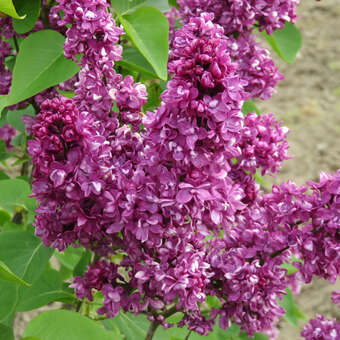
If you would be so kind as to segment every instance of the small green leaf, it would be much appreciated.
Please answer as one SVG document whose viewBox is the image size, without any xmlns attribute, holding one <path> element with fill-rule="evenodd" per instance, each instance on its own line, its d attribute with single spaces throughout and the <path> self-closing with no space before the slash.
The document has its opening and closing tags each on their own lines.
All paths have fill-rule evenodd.
<svg viewBox="0 0 340 340">
<path fill-rule="evenodd" d="M 0 12 L 2 12 L 14 18 L 19 19 L 24 19 L 26 15 L 20 16 L 17 12 L 12 0 L 0 0 Z"/>
<path fill-rule="evenodd" d="M 134 44 L 150 64 L 160 79 L 167 80 L 168 43 L 168 38 L 169 24 L 166 18 L 158 9 L 151 7 L 140 7 L 132 13 L 121 16 L 118 13 L 119 20 L 122 24 L 126 32 L 129 36 Z"/>
<path fill-rule="evenodd" d="M 13 105 L 34 95 L 48 88 L 67 80 L 79 71 L 79 66 L 73 61 L 65 58 L 63 54 L 63 46 L 65 39 L 62 34 L 52 30 L 42 30 L 31 34 L 21 43 L 19 52 L 17 56 L 13 73 L 13 77 L 11 89 L 6 105 Z M 1 99 L 0 101 L 0 110 L 1 108 Z"/>
<path fill-rule="evenodd" d="M 281 302 L 279 299 L 279 304 L 285 309 L 286 313 L 284 317 L 291 324 L 296 327 L 299 327 L 298 322 L 301 319 L 306 319 L 306 317 L 299 309 L 294 300 L 294 297 L 292 292 L 290 289 L 286 289 L 287 295 L 283 296 L 283 300 Z"/>
<path fill-rule="evenodd" d="M 249 113 L 253 113 L 254 112 L 259 115 L 260 115 L 260 111 L 256 105 L 252 100 L 248 100 L 246 101 L 245 101 L 242 107 L 242 113 L 245 115 Z"/>
<path fill-rule="evenodd" d="M 156 83 L 152 83 L 151 85 L 147 87 L 148 96 L 148 100 L 146 104 L 143 106 L 143 110 L 144 112 L 149 111 L 153 111 L 160 105 L 161 101 L 160 94 L 161 94 L 163 90 L 160 84 Z"/>
<path fill-rule="evenodd" d="M 39 337 L 44 340 L 92 340 L 96 339 L 105 340 L 109 340 L 118 339 L 113 332 L 109 332 L 99 324 L 92 320 L 78 313 L 65 310 L 52 310 L 40 314 L 30 322 L 26 327 L 24 334 L 25 337 L 32 336 Z"/>
<path fill-rule="evenodd" d="M 5 325 L 1 324 L 0 325 L 0 340 L 14 340 L 14 338 L 13 329 Z"/>
<path fill-rule="evenodd" d="M 23 20 L 13 19 L 13 23 L 14 29 L 17 33 L 22 34 L 29 32 L 35 25 L 39 16 L 41 0 L 14 0 L 15 7 L 20 15 L 27 14 Z"/>
<path fill-rule="evenodd" d="M 302 46 L 302 37 L 300 31 L 296 27 L 296 26 L 286 21 L 285 27 L 282 29 L 276 30 L 272 35 L 268 35 L 264 30 L 262 33 L 268 42 L 277 54 L 286 62 L 290 64 L 293 63 L 298 52 Z"/>
<path fill-rule="evenodd" d="M 55 255 L 60 262 L 64 266 L 68 269 L 72 271 L 73 271 L 76 266 L 79 262 L 84 252 L 84 249 L 80 247 L 78 248 L 74 248 L 70 246 L 62 252 L 57 252 Z"/>
<path fill-rule="evenodd" d="M 7 116 L 7 120 L 10 125 L 17 130 L 21 132 L 25 132 L 25 125 L 22 120 L 23 115 L 31 116 L 35 116 L 35 111 L 34 106 L 30 105 L 25 108 L 19 110 L 15 110 L 8 112 Z"/>
<path fill-rule="evenodd" d="M 65 97 L 70 98 L 76 97 L 75 96 L 75 95 L 74 91 L 64 91 L 57 88 L 58 89 L 56 89 L 58 93 Z"/>
<path fill-rule="evenodd" d="M 87 268 L 89 263 L 90 263 L 92 256 L 92 255 L 91 251 L 85 251 L 79 261 L 75 267 L 73 272 L 74 276 L 83 276 L 84 274 L 84 272 Z"/>
<path fill-rule="evenodd" d="M 287 270 L 287 274 L 290 275 L 296 273 L 298 270 L 298 268 L 293 265 L 289 263 L 284 263 L 280 266 L 283 268 Z"/>
<path fill-rule="evenodd" d="M 16 275 L 8 268 L 4 262 L 0 261 L 0 280 L 18 284 L 25 286 L 30 286 L 30 284 L 26 282 L 21 279 Z"/>
</svg>

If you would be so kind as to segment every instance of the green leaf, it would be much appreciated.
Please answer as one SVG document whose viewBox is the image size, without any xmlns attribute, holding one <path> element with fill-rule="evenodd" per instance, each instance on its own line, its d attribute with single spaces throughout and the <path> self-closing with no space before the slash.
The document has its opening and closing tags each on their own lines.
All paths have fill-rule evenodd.
<svg viewBox="0 0 340 340">
<path fill-rule="evenodd" d="M 111 0 L 111 5 L 113 9 L 117 11 L 120 15 L 123 15 L 136 9 L 143 6 L 149 6 L 154 7 L 158 9 L 163 12 L 168 11 L 169 9 L 169 5 L 168 0 Z"/>
<path fill-rule="evenodd" d="M 65 97 L 70 98 L 76 97 L 75 96 L 75 95 L 74 91 L 64 91 L 57 88 L 58 89 L 56 89 L 58 93 Z"/>
<path fill-rule="evenodd" d="M 150 324 L 146 316 L 141 314 L 137 316 L 129 313 L 125 313 L 121 312 L 114 318 L 103 320 L 102 322 L 106 328 L 113 331 L 117 329 L 124 335 L 126 340 L 137 340 L 144 339 L 147 333 L 148 328 Z"/>
<path fill-rule="evenodd" d="M 42 243 L 40 239 L 34 236 L 28 231 L 19 230 L 19 231 L 0 232 L 0 260 L 4 262 L 10 269 L 12 272 L 23 280 L 29 283 L 34 283 L 35 280 L 39 278 L 42 272 L 46 266 L 54 250 L 45 247 Z M 0 322 L 1 322 L 14 313 L 21 296 L 26 288 L 12 283 L 0 282 Z"/>
<path fill-rule="evenodd" d="M 35 116 L 35 111 L 34 106 L 30 105 L 23 109 L 17 110 L 16 110 L 8 112 L 7 116 L 7 120 L 10 125 L 17 130 L 21 132 L 25 132 L 25 125 L 22 120 L 23 115 L 31 116 Z"/>
<path fill-rule="evenodd" d="M 41 338 L 33 337 L 24 337 L 26 338 L 21 338 L 21 340 L 43 340 Z"/>
<path fill-rule="evenodd" d="M 92 255 L 91 251 L 85 251 L 79 261 L 75 267 L 73 273 L 74 276 L 83 276 L 84 272 L 87 268 L 89 263 L 90 263 L 92 256 Z"/>
<path fill-rule="evenodd" d="M 282 29 L 276 30 L 272 35 L 268 35 L 264 30 L 262 33 L 268 42 L 277 54 L 286 62 L 290 64 L 293 63 L 298 52 L 302 46 L 302 37 L 300 31 L 296 27 L 296 26 L 286 21 L 285 27 Z"/>
<path fill-rule="evenodd" d="M 19 19 L 24 19 L 25 17 L 25 15 L 21 16 L 17 13 L 16 8 L 15 8 L 13 3 L 12 0 L 0 0 L 0 12 L 2 12 L 14 18 Z"/>
<path fill-rule="evenodd" d="M 125 45 L 123 51 L 123 59 L 121 60 L 116 62 L 116 65 L 121 66 L 130 70 L 147 75 L 153 78 L 157 78 L 157 76 L 152 68 L 148 62 L 135 46 L 129 46 Z"/>
<path fill-rule="evenodd" d="M 72 271 L 73 271 L 76 266 L 80 260 L 83 254 L 84 250 L 84 249 L 80 247 L 78 248 L 74 248 L 70 246 L 67 248 L 62 252 L 58 252 L 55 254 L 56 258 L 60 261 L 63 266 Z"/>
<path fill-rule="evenodd" d="M 22 280 L 9 269 L 4 262 L 0 261 L 0 280 L 14 283 L 26 286 L 30 286 L 30 284 Z"/>
<path fill-rule="evenodd" d="M 6 223 L 10 221 L 11 217 L 9 213 L 3 210 L 0 210 L 0 227 L 1 227 Z"/>
<path fill-rule="evenodd" d="M 161 94 L 163 90 L 160 84 L 154 83 L 147 87 L 148 96 L 148 100 L 147 103 L 143 106 L 143 110 L 144 112 L 149 111 L 153 111 L 160 105 L 161 101 L 160 94 Z"/>
<path fill-rule="evenodd" d="M 27 311 L 38 308 L 54 301 L 58 301 L 69 298 L 74 299 L 74 295 L 67 292 L 63 289 L 63 282 L 61 276 L 59 272 L 50 268 L 46 267 L 45 271 L 42 274 L 29 289 L 24 290 L 24 291 L 16 308 L 16 311 L 22 312 Z"/>
<path fill-rule="evenodd" d="M 169 0 L 168 2 L 170 6 L 172 6 L 178 9 L 179 9 L 179 6 L 176 0 Z"/>
<path fill-rule="evenodd" d="M 5 57 L 5 65 L 9 71 L 10 70 L 12 73 L 13 71 L 16 59 L 16 56 L 14 56 L 10 55 L 10 56 Z"/>
<path fill-rule="evenodd" d="M 0 95 L 0 118 L 2 115 L 2 113 L 6 106 L 8 106 L 7 102 L 8 98 L 8 95 Z"/>
<path fill-rule="evenodd" d="M 21 43 L 19 52 L 17 56 L 13 73 L 13 77 L 11 89 L 6 105 L 13 105 L 34 95 L 48 88 L 67 80 L 79 71 L 79 66 L 73 61 L 65 58 L 63 54 L 63 46 L 65 39 L 62 34 L 51 30 L 43 30 L 31 34 Z"/>
<path fill-rule="evenodd" d="M 29 231 L 16 231 L 0 233 L 0 260 L 4 262 L 16 275 L 27 282 L 32 283 L 40 276 L 53 252 L 52 248 L 46 248 L 38 237 L 32 235 Z"/>
<path fill-rule="evenodd" d="M 105 330 L 102 326 L 94 321 L 78 313 L 65 310 L 52 310 L 40 314 L 28 324 L 24 332 L 24 336 L 35 336 L 45 340 L 92 340 L 96 339 L 105 340 L 110 340 L 117 339 L 117 337 L 113 337 L 113 333 Z"/>
<path fill-rule="evenodd" d="M 10 179 L 6 180 L 0 180 L 0 207 L 6 210 L 10 211 L 14 211 L 14 207 L 25 207 L 24 204 L 25 200 L 31 191 L 29 184 L 26 181 L 18 179 Z"/>
<path fill-rule="evenodd" d="M 283 300 L 281 302 L 279 299 L 279 304 L 285 309 L 286 313 L 284 317 L 291 324 L 296 327 L 299 327 L 298 322 L 301 319 L 306 319 L 306 317 L 299 309 L 294 300 L 294 297 L 292 292 L 290 289 L 286 289 L 287 295 L 283 296 Z"/>
<path fill-rule="evenodd" d="M 248 100 L 246 101 L 245 101 L 242 107 L 242 113 L 245 115 L 249 113 L 253 113 L 254 112 L 259 115 L 260 115 L 260 111 L 256 105 L 252 100 Z"/>
<path fill-rule="evenodd" d="M 9 179 L 11 178 L 5 173 L 5 172 L 0 170 L 0 180 Z"/>
<path fill-rule="evenodd" d="M 26 14 L 26 16 L 23 20 L 13 19 L 13 23 L 14 29 L 17 33 L 22 34 L 29 32 L 35 25 L 39 16 L 41 0 L 14 0 L 15 7 L 20 16 Z"/>
<path fill-rule="evenodd" d="M 293 265 L 289 263 L 284 263 L 280 266 L 283 268 L 287 270 L 287 274 L 290 275 L 296 273 L 298 270 L 298 268 Z"/>
<path fill-rule="evenodd" d="M 168 41 L 169 23 L 165 16 L 158 10 L 152 7 L 140 7 L 132 13 L 121 16 L 118 13 L 119 20 L 122 24 L 126 32 L 129 36 L 134 44 L 150 64 L 160 79 L 167 80 Z"/>
<path fill-rule="evenodd" d="M 6 144 L 1 138 L 0 140 L 0 161 L 3 161 L 13 156 L 13 153 L 12 152 L 8 153 L 7 151 Z"/>
<path fill-rule="evenodd" d="M 0 324 L 0 340 L 14 340 L 14 338 L 13 329 L 2 324 Z"/>
</svg>

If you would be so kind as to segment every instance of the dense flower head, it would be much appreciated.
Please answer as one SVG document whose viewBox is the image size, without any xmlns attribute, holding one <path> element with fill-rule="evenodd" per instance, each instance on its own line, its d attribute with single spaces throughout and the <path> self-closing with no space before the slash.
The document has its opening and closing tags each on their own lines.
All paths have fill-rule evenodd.
<svg viewBox="0 0 340 340">
<path fill-rule="evenodd" d="M 286 22 L 294 22 L 297 16 L 295 10 L 300 0 L 202 0 L 178 0 L 181 12 L 184 19 L 194 15 L 198 15 L 203 12 L 212 12 L 216 17 L 216 22 L 224 27 L 226 33 L 228 34 L 236 31 L 241 33 L 251 30 L 255 22 L 262 30 L 264 29 L 270 34 L 275 30 L 279 28 L 283 28 Z"/>
<path fill-rule="evenodd" d="M 278 82 L 285 78 L 278 70 L 267 49 L 260 45 L 255 39 L 255 35 L 248 32 L 246 32 L 239 35 L 237 39 L 231 36 L 228 43 L 230 57 L 238 64 L 238 74 L 246 83 L 245 90 L 249 95 L 250 98 L 258 98 L 266 100 L 270 98 L 275 91 L 275 87 Z"/>
<path fill-rule="evenodd" d="M 273 114 L 266 114 L 258 116 L 254 113 L 245 115 L 244 123 L 244 127 L 242 130 L 242 137 L 238 144 L 243 153 L 240 156 L 236 158 L 238 166 L 244 170 L 254 174 L 259 167 L 263 175 L 269 172 L 273 173 L 278 172 L 281 165 L 284 160 L 289 159 L 287 152 L 289 146 L 286 139 L 289 129 L 285 127 L 280 127 L 280 122 L 277 122 Z"/>
<path fill-rule="evenodd" d="M 328 319 L 321 315 L 317 314 L 315 318 L 310 320 L 308 324 L 306 325 L 301 333 L 302 337 L 307 340 L 335 340 L 339 338 L 340 334 L 340 322 L 337 322 L 335 318 L 333 319 Z"/>
<path fill-rule="evenodd" d="M 122 309 L 127 312 L 146 313 L 151 320 L 170 328 L 164 317 L 173 310 L 183 312 L 185 317 L 177 324 L 207 336 L 218 316 L 221 328 L 228 328 L 232 320 L 251 336 L 256 332 L 275 334 L 275 324 L 284 312 L 278 301 L 285 293 L 285 289 L 302 281 L 309 282 L 315 274 L 333 282 L 340 272 L 339 212 L 340 196 L 340 174 L 323 174 L 319 182 L 300 187 L 291 182 L 273 186 L 272 191 L 264 195 L 254 177 L 257 170 L 267 173 L 276 173 L 287 156 L 287 130 L 271 114 L 258 116 L 253 113 L 243 116 L 241 110 L 244 100 L 255 97 L 268 98 L 280 76 L 265 50 L 258 45 L 248 31 L 255 19 L 269 31 L 282 25 L 282 18 L 289 15 L 292 21 L 295 1 L 271 1 L 272 9 L 264 5 L 270 1 L 215 1 L 215 8 L 227 6 L 230 13 L 206 13 L 197 8 L 195 17 L 190 6 L 194 1 L 181 1 L 182 13 L 189 13 L 182 28 L 173 33 L 168 69 L 171 76 L 159 107 L 143 116 L 141 112 L 147 97 L 146 88 L 129 76 L 123 77 L 114 70 L 114 63 L 121 58 L 122 49 L 117 43 L 122 32 L 115 24 L 107 9 L 107 0 L 59 0 L 52 13 L 55 25 L 67 25 L 65 55 L 71 59 L 82 52 L 80 63 L 82 67 L 78 77 L 61 86 L 66 90 L 75 88 L 76 97 L 69 99 L 59 96 L 43 101 L 37 119 L 26 119 L 34 138 L 28 142 L 28 150 L 35 166 L 33 173 L 33 193 L 39 204 L 35 233 L 42 238 L 44 244 L 62 251 L 68 246 L 82 246 L 96 252 L 96 261 L 90 264 L 83 277 L 76 277 L 72 285 L 78 297 L 93 300 L 97 290 L 103 294 L 103 305 L 97 312 L 113 318 Z M 282 264 L 290 261 L 292 254 L 302 261 L 293 264 L 299 269 L 298 275 L 288 278 Z M 217 298 L 220 304 L 207 315 L 202 310 L 209 296 Z M 238 38 L 224 35 L 236 30 L 241 32 Z M 220 22 L 230 15 L 236 19 L 231 22 Z M 201 6 L 210 6 L 211 2 L 201 0 Z"/>
</svg>

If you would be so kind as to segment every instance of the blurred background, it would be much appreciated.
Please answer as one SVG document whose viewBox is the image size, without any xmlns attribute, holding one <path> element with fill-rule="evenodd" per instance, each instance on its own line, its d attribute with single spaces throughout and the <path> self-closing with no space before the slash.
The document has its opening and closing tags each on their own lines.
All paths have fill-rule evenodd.
<svg viewBox="0 0 340 340">
<path fill-rule="evenodd" d="M 296 24 L 303 36 L 303 45 L 293 65 L 286 65 L 278 56 L 272 53 L 280 72 L 285 75 L 285 79 L 278 84 L 276 93 L 270 101 L 258 101 L 257 105 L 262 113 L 274 112 L 284 125 L 291 129 L 288 139 L 290 145 L 289 154 L 295 158 L 285 162 L 280 174 L 275 177 L 265 176 L 265 188 L 270 189 L 273 183 L 279 183 L 290 179 L 302 186 L 307 181 L 318 181 L 320 171 L 333 172 L 340 168 L 340 0 L 323 0 L 319 2 L 307 0 L 301 0 L 298 9 L 299 19 Z M 315 313 L 321 313 L 328 317 L 337 317 L 340 321 L 340 309 L 331 302 L 331 291 L 340 288 L 340 278 L 334 286 L 323 280 L 315 280 L 310 284 L 303 287 L 301 292 L 296 298 L 297 305 L 308 318 L 314 317 Z M 279 340 L 295 340 L 300 339 L 300 329 L 295 328 L 286 322 L 282 322 Z M 304 321 L 300 321 L 300 325 L 304 326 Z"/>
</svg>

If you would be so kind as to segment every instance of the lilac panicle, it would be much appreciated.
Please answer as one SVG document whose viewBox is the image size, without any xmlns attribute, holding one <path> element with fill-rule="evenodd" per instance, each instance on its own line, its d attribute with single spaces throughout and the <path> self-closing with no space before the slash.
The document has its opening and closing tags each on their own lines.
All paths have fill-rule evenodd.
<svg viewBox="0 0 340 340">
<path fill-rule="evenodd" d="M 251 337 L 256 331 L 275 335 L 275 325 L 284 312 L 278 301 L 285 293 L 285 289 L 301 279 L 308 283 L 314 275 L 333 282 L 339 274 L 339 218 L 340 174 L 322 174 L 319 182 L 300 187 L 291 182 L 274 185 L 270 193 L 263 193 L 253 176 L 258 169 L 264 173 L 276 173 L 287 158 L 287 130 L 271 114 L 259 116 L 251 113 L 243 117 L 241 110 L 244 100 L 253 97 L 268 98 L 279 76 L 268 55 L 257 45 L 248 31 L 248 23 L 234 23 L 241 34 L 238 39 L 225 35 L 225 26 L 217 24 L 213 13 L 192 13 L 187 1 L 182 13 L 189 13 L 183 27 L 173 33 L 168 68 L 171 77 L 161 97 L 161 106 L 142 117 L 141 110 L 146 101 L 145 87 L 128 76 L 124 78 L 114 71 L 114 63 L 121 58 L 121 48 L 117 43 L 123 30 L 115 25 L 104 0 L 60 0 L 52 15 L 56 25 L 68 25 L 65 53 L 70 59 L 83 52 L 79 63 L 83 67 L 75 84 L 76 96 L 70 100 L 60 96 L 41 103 L 41 110 L 34 122 L 29 120 L 34 138 L 28 142 L 28 150 L 35 166 L 33 174 L 33 193 L 39 203 L 36 220 L 36 234 L 42 238 L 44 244 L 62 251 L 68 246 L 82 246 L 95 252 L 98 259 L 88 267 L 83 277 L 76 277 L 72 285 L 78 297 L 92 299 L 95 291 L 101 291 L 104 298 L 98 313 L 114 318 L 121 310 L 137 314 L 142 312 L 166 327 L 170 326 L 163 317 L 173 307 L 185 315 L 178 325 L 205 335 L 211 331 L 217 317 L 222 328 L 228 328 L 233 320 Z M 256 2 L 260 7 L 253 9 L 234 1 L 219 3 L 233 11 L 248 9 L 257 11 L 257 20 L 266 15 L 261 26 L 269 30 L 282 25 L 271 10 Z M 302 261 L 293 264 L 300 270 L 295 279 L 289 278 L 282 264 L 289 261 L 293 254 Z M 206 316 L 201 310 L 210 295 L 216 297 L 221 304 Z M 280 7 L 279 19 L 285 15 L 284 4 L 279 0 L 275 5 Z M 57 17 L 60 10 L 64 12 L 63 18 Z M 146 129 L 139 132 L 141 121 Z"/>
<path fill-rule="evenodd" d="M 214 13 L 217 23 L 222 26 L 227 34 L 232 33 L 236 31 L 241 33 L 249 31 L 256 22 L 261 30 L 266 30 L 269 35 L 275 30 L 284 27 L 286 21 L 294 23 L 297 17 L 296 10 L 299 0 L 212 0 L 178 0 L 182 16 L 184 20 L 193 15 L 199 16 L 203 12 L 210 12 Z"/>
<path fill-rule="evenodd" d="M 302 337 L 307 340 L 334 340 L 339 339 L 340 333 L 340 322 L 338 322 L 334 319 L 327 319 L 322 315 L 316 314 L 316 318 L 310 320 L 308 324 L 306 325 L 301 333 Z"/>
</svg>

